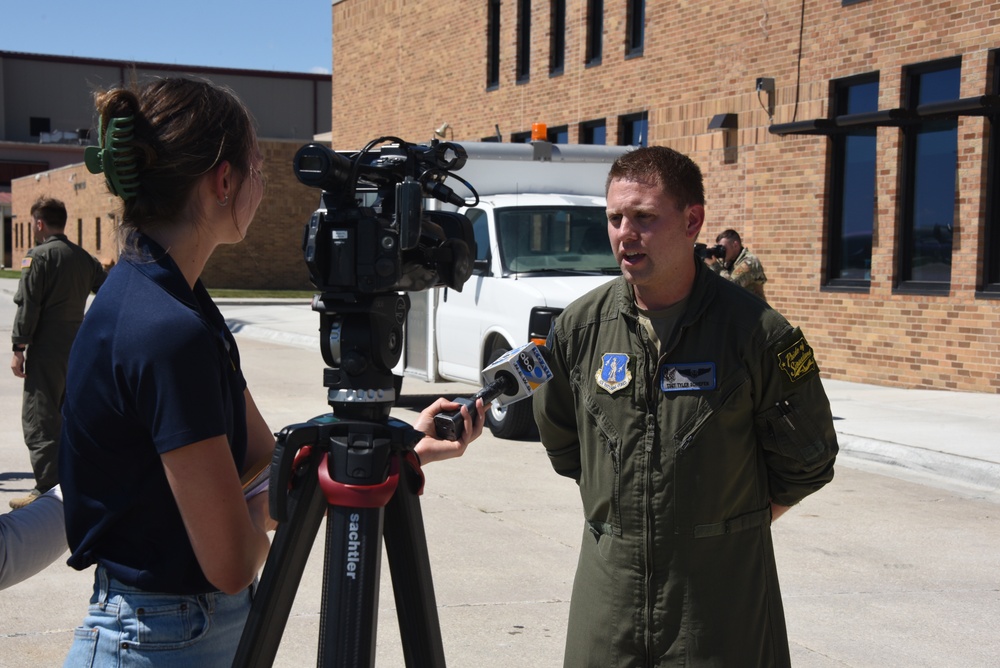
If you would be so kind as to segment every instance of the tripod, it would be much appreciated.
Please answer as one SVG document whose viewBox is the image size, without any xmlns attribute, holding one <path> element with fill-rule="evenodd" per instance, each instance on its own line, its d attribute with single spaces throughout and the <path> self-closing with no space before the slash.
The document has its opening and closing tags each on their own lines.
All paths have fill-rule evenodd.
<svg viewBox="0 0 1000 668">
<path fill-rule="evenodd" d="M 423 478 L 413 447 L 424 435 L 402 422 L 387 417 L 395 397 L 391 372 L 401 352 L 401 326 L 410 303 L 406 295 L 351 296 L 325 294 L 314 299 L 313 308 L 321 312 L 324 360 L 332 366 L 323 372 L 333 413 L 284 428 L 278 435 L 269 475 L 270 512 L 279 523 L 233 664 L 234 668 L 261 668 L 272 665 L 312 544 L 325 514 L 327 522 L 320 628 L 317 666 L 358 667 L 374 665 L 382 542 L 384 538 L 391 573 L 404 656 L 407 667 L 443 667 L 445 662 L 421 511 L 417 497 L 422 492 Z"/>
</svg>

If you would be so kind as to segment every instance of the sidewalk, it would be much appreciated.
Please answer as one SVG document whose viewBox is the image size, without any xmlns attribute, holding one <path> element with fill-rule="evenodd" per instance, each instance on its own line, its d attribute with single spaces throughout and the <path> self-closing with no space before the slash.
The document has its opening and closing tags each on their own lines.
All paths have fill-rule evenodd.
<svg viewBox="0 0 1000 668">
<path fill-rule="evenodd" d="M 835 380 L 823 380 L 831 402 L 842 455 L 889 473 L 904 473 L 940 483 L 958 483 L 993 493 L 1000 493 L 1000 395 L 939 390 L 902 389 Z M 240 335 L 318 350 L 318 316 L 304 300 L 255 300 L 221 299 L 219 305 L 234 332 Z"/>
</svg>

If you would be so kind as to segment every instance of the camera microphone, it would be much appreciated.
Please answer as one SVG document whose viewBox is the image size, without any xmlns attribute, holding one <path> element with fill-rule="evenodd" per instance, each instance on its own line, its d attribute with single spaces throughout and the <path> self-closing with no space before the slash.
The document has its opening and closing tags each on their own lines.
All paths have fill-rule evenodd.
<svg viewBox="0 0 1000 668">
<path fill-rule="evenodd" d="M 552 378 L 552 373 L 545 360 L 543 349 L 534 343 L 530 342 L 524 345 L 509 351 L 494 361 L 482 372 L 484 383 L 483 388 L 470 398 L 455 398 L 455 402 L 468 407 L 474 424 L 477 417 L 475 407 L 477 400 L 483 398 L 484 405 L 495 401 L 501 406 L 513 403 L 529 397 L 543 384 Z M 460 410 L 449 413 L 439 413 L 433 417 L 437 437 L 444 440 L 458 440 L 462 434 L 464 422 Z"/>
</svg>

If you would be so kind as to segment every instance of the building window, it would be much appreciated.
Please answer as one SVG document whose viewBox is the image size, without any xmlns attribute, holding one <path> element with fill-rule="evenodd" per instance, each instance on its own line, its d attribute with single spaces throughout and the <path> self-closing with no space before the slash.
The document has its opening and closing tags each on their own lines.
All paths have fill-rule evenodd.
<svg viewBox="0 0 1000 668">
<path fill-rule="evenodd" d="M 29 117 L 29 128 L 30 136 L 35 137 L 40 137 L 42 133 L 47 133 L 51 132 L 51 123 L 49 118 L 35 117 Z"/>
<path fill-rule="evenodd" d="M 77 242 L 76 240 L 77 245 L 82 246 L 83 244 L 83 224 L 82 219 L 78 219 L 77 224 Z"/>
<path fill-rule="evenodd" d="M 97 216 L 96 220 L 95 231 L 95 250 L 100 252 L 101 248 L 102 237 L 101 234 L 101 218 Z"/>
<path fill-rule="evenodd" d="M 518 0 L 517 35 L 517 83 L 524 83 L 530 79 L 531 29 L 531 0 Z"/>
<path fill-rule="evenodd" d="M 646 146 L 648 141 L 648 122 L 647 111 L 634 114 L 626 115 L 619 117 L 619 126 L 618 141 L 619 145 Z"/>
<path fill-rule="evenodd" d="M 950 287 L 953 235 L 955 218 L 958 133 L 958 116 L 933 117 L 924 115 L 917 122 L 903 126 L 902 207 L 899 288 L 946 293 Z M 922 105 L 958 100 L 960 93 L 960 58 L 907 68 L 905 77 L 907 110 L 918 114 Z"/>
<path fill-rule="evenodd" d="M 487 28 L 487 63 L 486 84 L 487 90 L 493 90 L 498 88 L 500 83 L 500 0 L 489 0 L 488 5 Z"/>
<path fill-rule="evenodd" d="M 550 143 L 559 144 L 567 144 L 569 140 L 568 126 L 564 126 L 566 125 L 547 129 L 547 134 L 546 138 Z"/>
<path fill-rule="evenodd" d="M 986 224 L 984 245 L 983 280 L 983 291 L 1000 295 L 1000 196 L 997 191 L 1000 186 L 1000 118 L 995 113 L 987 116 L 989 124 L 988 170 L 985 194 L 986 202 Z M 991 94 L 1000 96 L 1000 49 L 991 54 L 993 77 Z"/>
<path fill-rule="evenodd" d="M 583 122 L 580 126 L 580 143 L 585 144 L 602 145 L 606 144 L 606 124 L 604 119 Z"/>
<path fill-rule="evenodd" d="M 563 73 L 565 61 L 566 17 L 566 0 L 551 0 L 550 7 L 550 38 L 549 42 L 550 54 L 549 72 L 551 76 L 559 75 Z"/>
<path fill-rule="evenodd" d="M 585 63 L 587 67 L 601 64 L 603 41 L 603 0 L 587 0 L 586 46 Z"/>
<path fill-rule="evenodd" d="M 827 281 L 828 285 L 866 287 L 870 285 L 876 187 L 876 126 L 868 126 L 831 135 L 831 189 L 829 198 L 827 260 Z M 877 73 L 833 82 L 831 108 L 838 117 L 878 111 L 879 78 Z"/>
<path fill-rule="evenodd" d="M 532 142 L 530 130 L 525 132 L 519 132 L 511 134 L 511 143 L 528 143 Z"/>
<path fill-rule="evenodd" d="M 645 0 L 628 0 L 627 7 L 626 30 L 626 45 L 625 54 L 626 58 L 641 56 L 643 52 L 644 42 Z"/>
</svg>

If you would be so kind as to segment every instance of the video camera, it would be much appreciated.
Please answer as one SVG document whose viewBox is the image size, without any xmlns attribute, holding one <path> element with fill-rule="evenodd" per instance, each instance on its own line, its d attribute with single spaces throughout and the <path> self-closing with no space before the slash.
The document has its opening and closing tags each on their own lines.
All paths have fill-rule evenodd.
<svg viewBox="0 0 1000 668">
<path fill-rule="evenodd" d="M 459 143 L 433 141 L 430 145 L 413 145 L 394 137 L 380 137 L 356 153 L 333 151 L 321 144 L 309 144 L 298 149 L 292 167 L 301 184 L 322 189 L 322 207 L 315 212 L 306 228 L 303 248 L 312 283 L 322 292 L 351 292 L 368 294 L 395 291 L 422 291 L 442 284 L 460 291 L 471 274 L 476 247 L 470 220 L 457 212 L 424 209 L 425 196 L 456 206 L 475 205 L 456 195 L 443 181 L 450 176 L 462 182 L 475 194 L 475 190 L 452 172 L 463 168 L 468 154 Z M 395 142 L 378 150 L 373 147 L 384 142 Z"/>
<path fill-rule="evenodd" d="M 439 200 L 455 207 L 478 204 L 478 195 L 472 186 L 452 172 L 463 167 L 468 156 L 462 145 L 434 140 L 430 145 L 413 145 L 392 136 L 372 140 L 359 152 L 336 152 L 320 144 L 306 144 L 294 155 L 293 170 L 301 183 L 322 189 L 321 204 L 305 227 L 303 250 L 311 281 L 321 293 L 314 297 L 312 309 L 320 313 L 320 344 L 325 364 L 324 385 L 329 388 L 328 401 L 338 415 L 372 421 L 385 420 L 398 392 L 392 371 L 402 356 L 404 324 L 411 304 L 408 293 L 443 285 L 460 291 L 472 272 L 477 247 L 471 222 L 463 214 L 425 207 L 425 198 Z M 450 177 L 466 185 L 475 201 L 467 202 L 443 182 Z"/>
<path fill-rule="evenodd" d="M 704 260 L 710 258 L 724 259 L 726 255 L 726 247 L 720 244 L 712 246 L 708 246 L 702 243 L 696 243 L 694 246 L 696 256 L 700 259 Z"/>
</svg>

